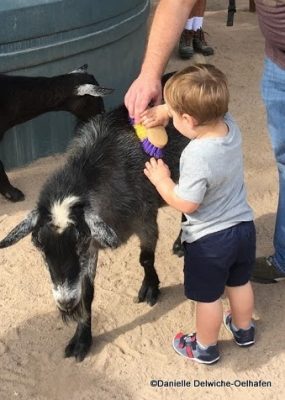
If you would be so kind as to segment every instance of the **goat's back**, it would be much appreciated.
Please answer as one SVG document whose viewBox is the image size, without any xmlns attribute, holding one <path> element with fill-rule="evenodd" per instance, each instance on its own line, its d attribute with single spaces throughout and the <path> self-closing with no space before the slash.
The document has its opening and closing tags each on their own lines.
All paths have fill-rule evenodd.
<svg viewBox="0 0 285 400">
<path fill-rule="evenodd" d="M 158 208 L 164 204 L 162 199 L 153 186 L 143 173 L 145 162 L 150 158 L 142 149 L 141 144 L 132 126 L 130 125 L 126 108 L 122 106 L 111 112 L 96 116 L 88 122 L 82 124 L 78 127 L 77 136 L 71 144 L 66 165 L 52 176 L 45 186 L 41 194 L 40 203 L 48 198 L 51 205 L 58 198 L 63 198 L 67 195 L 73 195 L 82 199 L 82 203 L 92 208 L 93 212 L 97 214 L 118 233 L 122 242 L 126 240 L 131 234 L 136 232 L 137 226 L 143 224 L 156 215 Z M 176 131 L 173 127 L 169 126 L 167 130 L 169 137 L 169 141 L 165 149 L 165 162 L 169 165 L 173 179 L 177 181 L 179 174 L 179 164 L 180 154 L 189 141 Z"/>
<path fill-rule="evenodd" d="M 69 155 L 69 159 L 78 166 L 81 165 L 89 183 L 93 187 L 99 184 L 108 184 L 110 180 L 115 185 L 114 179 L 118 179 L 118 182 L 122 183 L 121 178 L 132 190 L 138 182 L 139 187 L 134 196 L 134 197 L 144 191 L 145 187 L 154 187 L 145 176 L 143 172 L 145 164 L 151 157 L 144 152 L 134 129 L 130 124 L 126 107 L 122 106 L 108 113 L 96 116 L 88 122 L 80 125 L 77 131 L 77 136 L 74 140 L 70 148 Z M 183 137 L 170 123 L 166 129 L 168 134 L 168 143 L 164 150 L 164 160 L 170 169 L 173 180 L 177 182 L 179 175 L 179 162 L 181 153 L 190 140 Z M 161 198 L 158 194 L 156 198 Z"/>
</svg>

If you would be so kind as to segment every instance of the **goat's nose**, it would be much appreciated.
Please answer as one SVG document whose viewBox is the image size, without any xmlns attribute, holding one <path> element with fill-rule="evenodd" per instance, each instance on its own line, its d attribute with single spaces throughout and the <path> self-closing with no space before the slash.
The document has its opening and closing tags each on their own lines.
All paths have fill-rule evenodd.
<svg viewBox="0 0 285 400">
<path fill-rule="evenodd" d="M 75 299 L 71 298 L 73 299 L 63 300 L 58 300 L 58 304 L 59 308 L 63 310 L 63 311 L 67 311 L 72 310 L 75 304 Z"/>
</svg>

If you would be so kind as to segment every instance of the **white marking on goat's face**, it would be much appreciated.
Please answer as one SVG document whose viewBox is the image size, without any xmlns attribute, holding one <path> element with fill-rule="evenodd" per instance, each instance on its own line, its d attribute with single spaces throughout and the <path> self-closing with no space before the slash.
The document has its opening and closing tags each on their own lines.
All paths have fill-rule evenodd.
<svg viewBox="0 0 285 400">
<path fill-rule="evenodd" d="M 81 84 L 76 90 L 76 95 L 80 96 L 89 95 L 97 97 L 101 96 L 99 95 L 101 94 L 97 93 L 96 88 L 94 85 L 90 84 Z"/>
<path fill-rule="evenodd" d="M 61 310 L 65 311 L 69 308 L 73 308 L 80 302 L 82 293 L 82 286 L 80 278 L 76 283 L 71 285 L 66 281 L 62 284 L 55 285 L 52 290 L 55 301 L 57 305 Z"/>
<path fill-rule="evenodd" d="M 51 212 L 52 222 L 57 232 L 60 234 L 70 225 L 74 223 L 74 222 L 70 217 L 70 208 L 80 200 L 77 196 L 69 196 L 60 201 L 59 200 L 54 203 L 51 208 Z"/>
</svg>

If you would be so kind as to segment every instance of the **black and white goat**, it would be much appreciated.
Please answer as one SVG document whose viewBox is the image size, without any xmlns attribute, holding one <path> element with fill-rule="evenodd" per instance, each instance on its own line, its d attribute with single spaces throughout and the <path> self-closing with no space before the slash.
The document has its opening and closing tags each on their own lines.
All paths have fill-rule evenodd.
<svg viewBox="0 0 285 400">
<path fill-rule="evenodd" d="M 93 75 L 87 73 L 87 64 L 67 74 L 51 77 L 35 77 L 11 76 L 0 73 L 0 142 L 6 131 L 16 125 L 27 121 L 46 112 L 55 111 L 67 111 L 73 113 L 80 121 L 86 121 L 91 117 L 104 111 L 104 105 L 101 97 L 112 92 L 112 89 L 101 88 L 98 84 Z M 24 199 L 24 194 L 10 184 L 2 162 L 0 161 L 0 193 L 8 199 L 12 201 L 19 201 Z"/>
<path fill-rule="evenodd" d="M 52 283 L 55 301 L 64 319 L 72 318 L 79 322 L 76 331 L 65 350 L 65 357 L 73 356 L 78 360 L 83 360 L 88 352 L 92 342 L 91 325 L 91 307 L 93 296 L 98 250 L 103 247 L 115 248 L 127 241 L 133 233 L 139 237 L 141 250 L 139 260 L 145 275 L 137 297 L 140 302 L 145 301 L 151 305 L 156 303 L 159 293 L 159 280 L 154 266 L 155 250 L 158 237 L 157 215 L 159 207 L 164 205 L 163 200 L 143 173 L 144 165 L 148 157 L 143 151 L 133 128 L 128 121 L 127 111 L 123 106 L 116 110 L 96 117 L 81 126 L 68 154 L 65 165 L 50 177 L 41 191 L 37 205 L 33 211 L 0 242 L 0 248 L 9 247 L 32 232 L 32 242 L 41 250 L 48 267 Z M 167 127 L 169 142 L 165 149 L 165 161 L 169 166 L 174 180 L 178 179 L 180 154 L 189 141 L 171 127 Z"/>
</svg>

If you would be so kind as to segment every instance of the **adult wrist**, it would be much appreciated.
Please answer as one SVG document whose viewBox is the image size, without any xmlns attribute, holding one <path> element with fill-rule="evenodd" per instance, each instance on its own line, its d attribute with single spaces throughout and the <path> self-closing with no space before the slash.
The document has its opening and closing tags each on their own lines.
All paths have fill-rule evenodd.
<svg viewBox="0 0 285 400">
<path fill-rule="evenodd" d="M 160 81 L 163 71 L 154 71 L 153 65 L 148 67 L 148 66 L 143 64 L 141 70 L 140 75 L 142 75 L 148 79 L 156 80 Z"/>
</svg>

